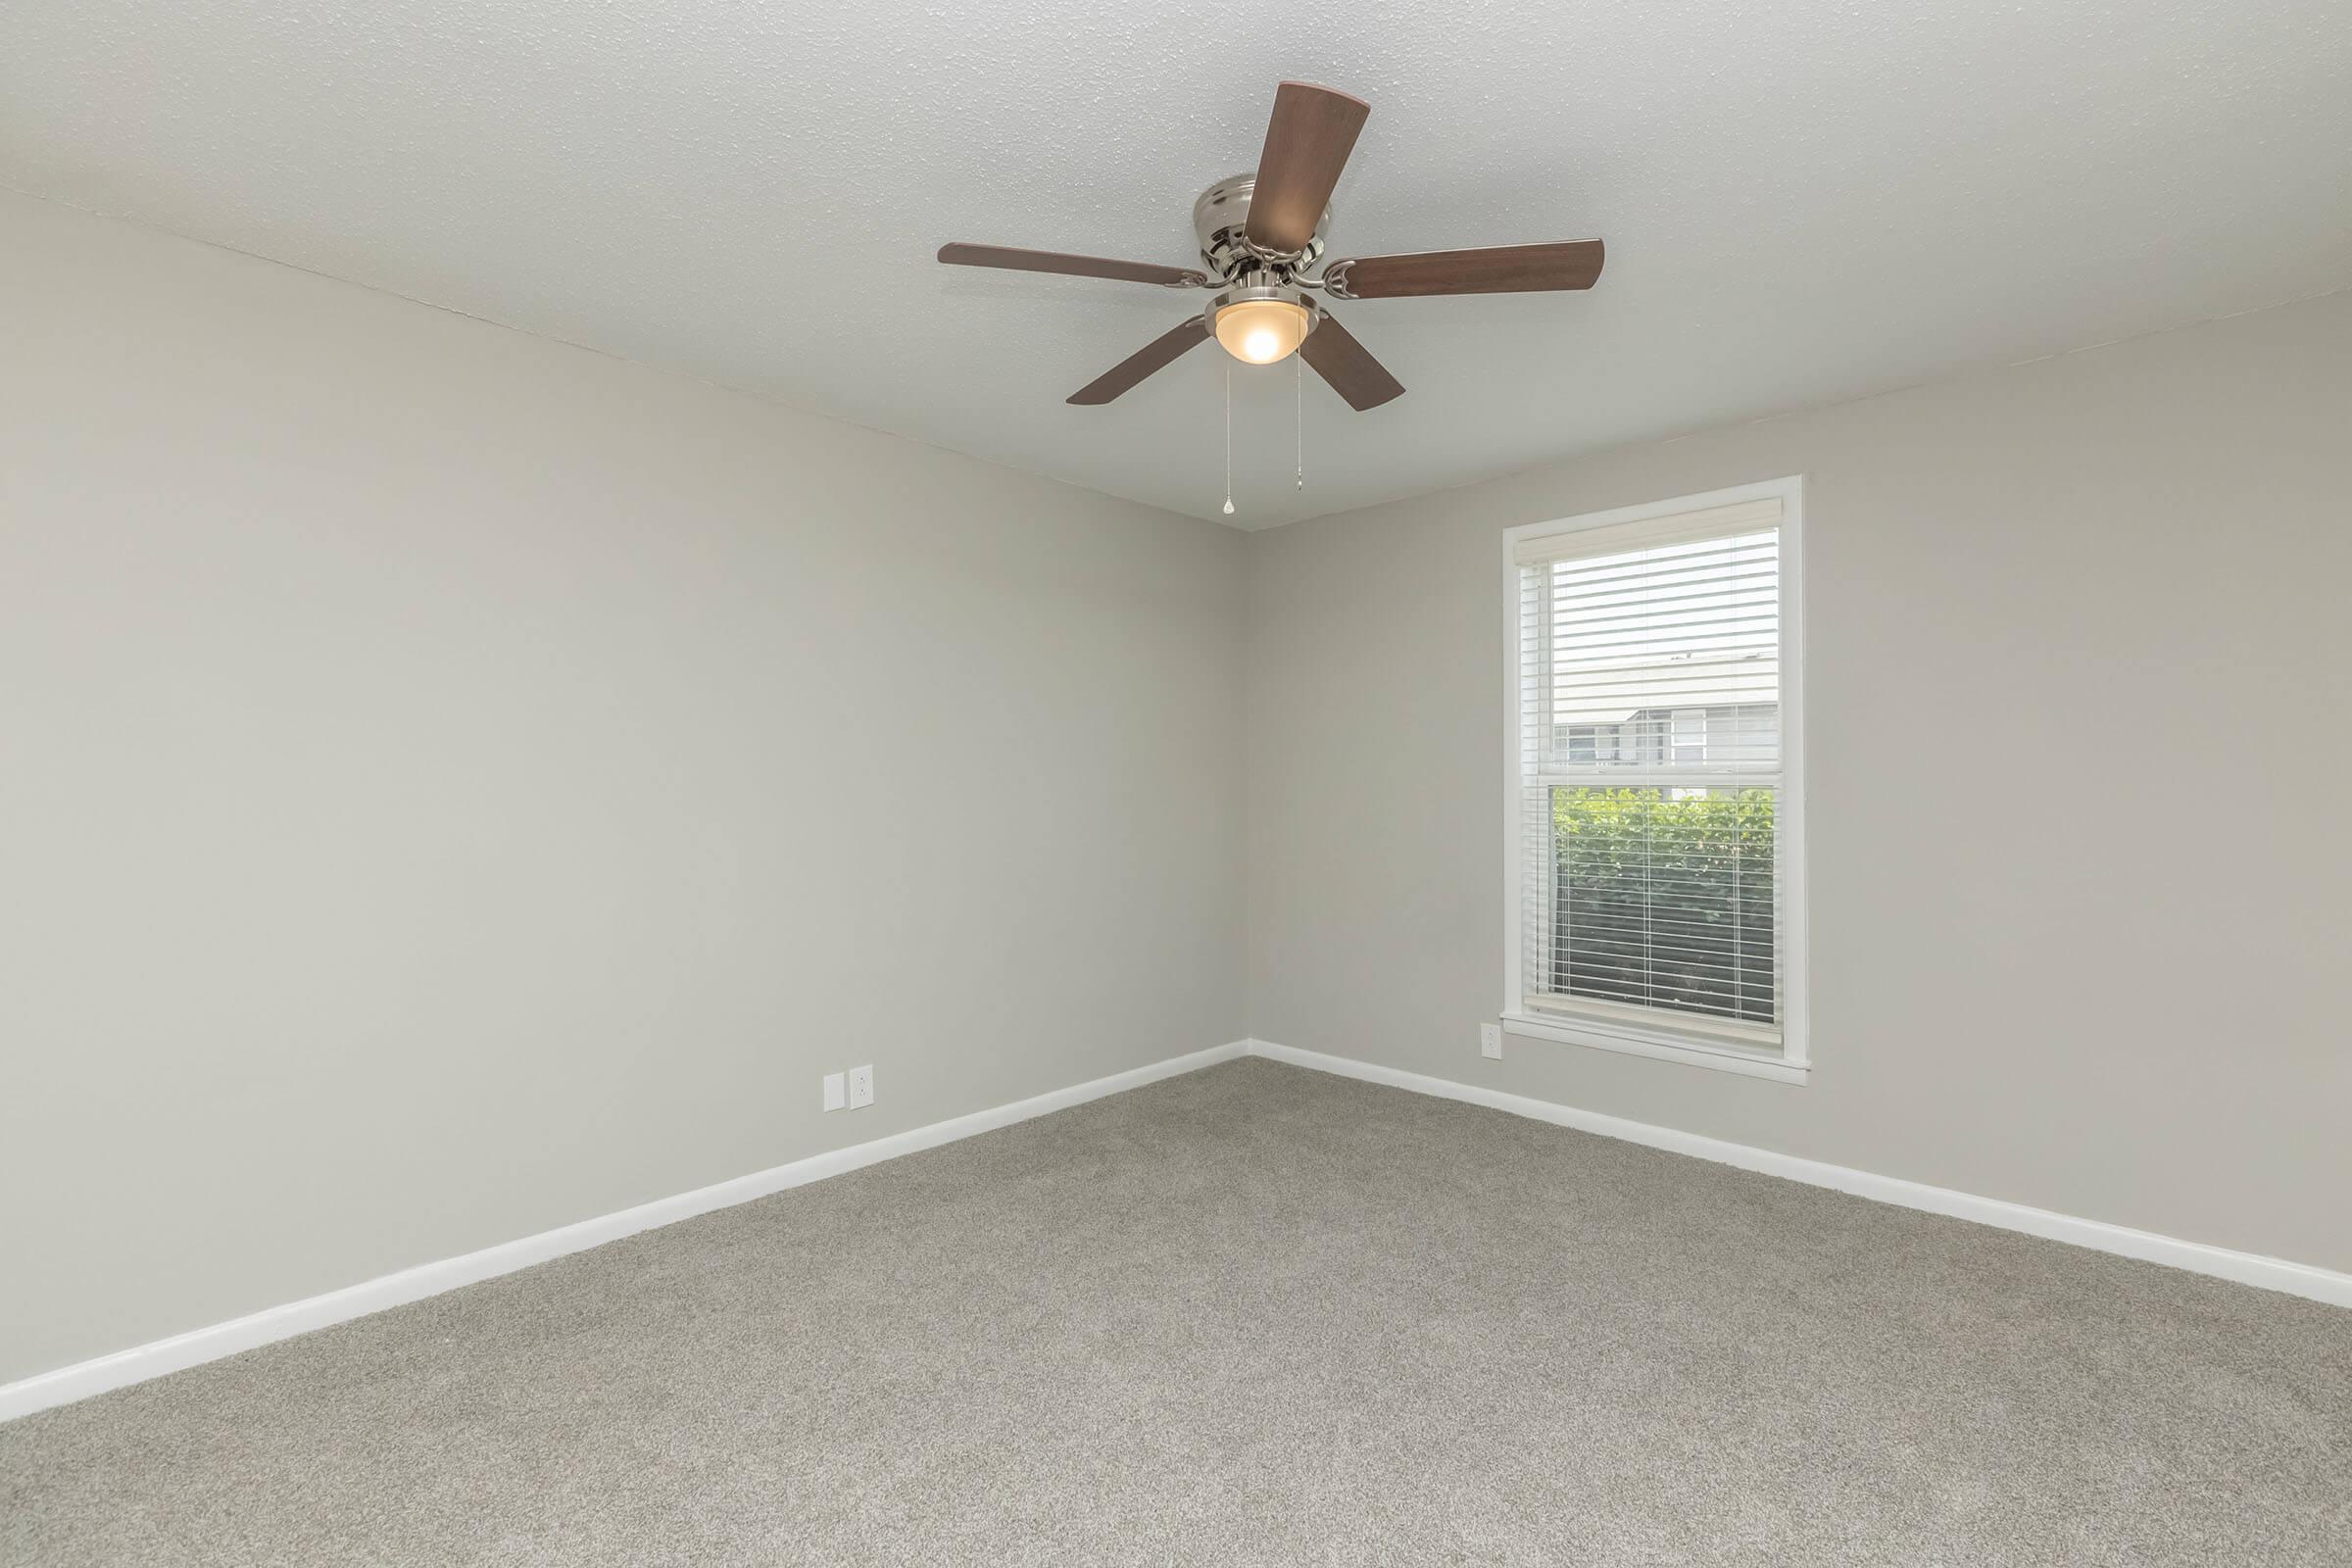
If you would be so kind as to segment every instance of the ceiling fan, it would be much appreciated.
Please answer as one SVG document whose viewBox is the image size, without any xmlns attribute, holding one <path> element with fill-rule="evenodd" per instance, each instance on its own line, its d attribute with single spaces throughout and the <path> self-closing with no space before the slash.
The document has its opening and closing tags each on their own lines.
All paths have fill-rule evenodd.
<svg viewBox="0 0 2352 1568">
<path fill-rule="evenodd" d="M 1348 299 L 1590 289 L 1602 270 L 1603 242 L 1584 240 L 1334 260 L 1311 271 L 1324 255 L 1330 197 L 1370 109 L 1363 100 L 1321 86 L 1285 80 L 1279 85 L 1257 171 L 1214 183 L 1195 203 L 1194 225 L 1205 270 L 998 246 L 950 243 L 937 253 L 940 263 L 1099 277 L 1216 291 L 1201 316 L 1190 318 L 1072 395 L 1071 405 L 1108 404 L 1208 337 L 1249 365 L 1274 365 L 1295 352 L 1357 411 L 1377 408 L 1405 389 L 1310 293 Z"/>
</svg>

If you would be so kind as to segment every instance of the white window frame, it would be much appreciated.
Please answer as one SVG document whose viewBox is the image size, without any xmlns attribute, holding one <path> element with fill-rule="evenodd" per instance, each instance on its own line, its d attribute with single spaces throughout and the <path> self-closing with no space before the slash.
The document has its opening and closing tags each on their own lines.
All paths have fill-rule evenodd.
<svg viewBox="0 0 2352 1568">
<path fill-rule="evenodd" d="M 1514 1034 L 1800 1085 L 1810 1073 L 1805 850 L 1802 558 L 1802 475 L 1794 476 L 1506 529 L 1502 538 L 1504 735 L 1503 820 L 1505 987 L 1501 1022 Z M 1607 1016 L 1607 1004 L 1596 1004 L 1590 1016 L 1532 1015 L 1525 1011 L 1523 905 L 1521 895 L 1523 790 L 1520 545 L 1525 542 L 1770 498 L 1781 502 L 1779 540 L 1780 798 L 1775 808 L 1775 877 L 1782 903 L 1776 923 L 1780 953 L 1780 1049 L 1748 1049 L 1698 1026 L 1687 1030 L 1660 1023 L 1647 1011 L 1621 1019 Z"/>
</svg>

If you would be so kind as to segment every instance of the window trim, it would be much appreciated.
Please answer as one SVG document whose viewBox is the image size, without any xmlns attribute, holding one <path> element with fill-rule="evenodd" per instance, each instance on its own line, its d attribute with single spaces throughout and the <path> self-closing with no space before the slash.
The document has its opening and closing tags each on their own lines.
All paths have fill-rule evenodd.
<svg viewBox="0 0 2352 1568">
<path fill-rule="evenodd" d="M 1501 1021 L 1509 1033 L 1800 1085 L 1807 1083 L 1811 1069 L 1805 814 L 1802 522 L 1803 475 L 1792 476 L 1508 528 L 1502 536 L 1503 705 L 1502 825 L 1505 975 Z M 1775 874 L 1783 902 L 1776 930 L 1781 946 L 1781 1049 L 1776 1053 L 1743 1046 L 1701 1024 L 1663 1026 L 1648 1018 L 1535 1016 L 1524 1011 L 1521 878 L 1521 601 L 1518 554 L 1521 543 L 1769 498 L 1780 502 L 1780 798 L 1776 804 Z"/>
</svg>

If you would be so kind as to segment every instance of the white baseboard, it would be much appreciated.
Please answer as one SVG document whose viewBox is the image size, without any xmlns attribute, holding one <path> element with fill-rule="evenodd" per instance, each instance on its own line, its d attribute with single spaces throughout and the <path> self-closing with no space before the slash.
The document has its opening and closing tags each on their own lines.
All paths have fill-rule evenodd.
<svg viewBox="0 0 2352 1568">
<path fill-rule="evenodd" d="M 1795 1156 L 1482 1087 L 1252 1039 L 1248 1054 L 1302 1067 L 1478 1105 L 1915 1209 L 1946 1215 L 2343 1306 L 2352 1306 L 2352 1275 L 2282 1259 L 2231 1250 Z"/>
<path fill-rule="evenodd" d="M 1234 1042 L 985 1110 L 859 1144 L 457 1256 L 417 1266 L 0 1386 L 0 1422 L 73 1401 L 454 1289 L 760 1197 L 949 1143 L 1244 1055 L 1249 1042 Z"/>
<path fill-rule="evenodd" d="M 454 1257 L 422 1265 L 0 1386 L 0 1421 L 79 1399 L 513 1271 L 707 1212 L 965 1138 L 1247 1054 L 1490 1108 L 1930 1212 L 1943 1214 L 2352 1308 L 2352 1275 L 1831 1164 L 1481 1087 L 1257 1040 L 1247 1039 L 989 1109 L 864 1143 Z"/>
</svg>

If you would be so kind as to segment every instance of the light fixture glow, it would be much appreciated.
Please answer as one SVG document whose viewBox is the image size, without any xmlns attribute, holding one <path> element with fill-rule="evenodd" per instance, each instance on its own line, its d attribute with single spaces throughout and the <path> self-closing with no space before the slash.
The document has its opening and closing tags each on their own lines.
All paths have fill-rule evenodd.
<svg viewBox="0 0 2352 1568">
<path fill-rule="evenodd" d="M 1283 299 L 1252 299 L 1224 306 L 1216 313 L 1214 330 L 1220 345 L 1236 358 L 1251 365 L 1268 365 L 1280 362 L 1298 349 L 1309 330 L 1309 313 L 1304 306 Z"/>
</svg>

